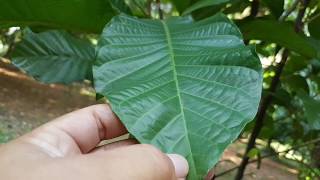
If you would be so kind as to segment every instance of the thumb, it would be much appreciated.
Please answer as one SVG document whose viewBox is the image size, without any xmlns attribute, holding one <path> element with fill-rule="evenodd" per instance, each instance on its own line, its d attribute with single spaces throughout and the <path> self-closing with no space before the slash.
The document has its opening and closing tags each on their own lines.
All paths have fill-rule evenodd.
<svg viewBox="0 0 320 180">
<path fill-rule="evenodd" d="M 138 144 L 140 145 L 134 145 L 117 148 L 113 150 L 103 151 L 99 151 L 82 157 L 82 163 L 77 162 L 77 165 L 84 163 L 87 164 L 81 166 L 86 168 L 90 167 L 94 167 L 95 174 L 99 177 L 103 177 L 103 179 L 122 179 L 145 180 L 170 180 L 185 179 L 187 175 L 188 171 L 188 164 L 186 160 L 181 156 L 172 154 L 170 155 L 166 155 L 156 148 L 150 145 Z"/>
</svg>

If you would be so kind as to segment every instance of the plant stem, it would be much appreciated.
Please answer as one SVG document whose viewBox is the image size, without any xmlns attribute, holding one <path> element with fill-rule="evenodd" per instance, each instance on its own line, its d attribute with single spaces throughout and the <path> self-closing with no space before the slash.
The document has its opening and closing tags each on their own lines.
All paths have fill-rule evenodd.
<svg viewBox="0 0 320 180">
<path fill-rule="evenodd" d="M 256 121 L 252 132 L 243 158 L 236 176 L 234 180 L 241 180 L 243 177 L 245 170 L 246 167 L 249 162 L 249 158 L 247 155 L 250 151 L 252 149 L 255 147 L 255 142 L 259 135 L 264 125 L 264 120 L 268 109 L 272 103 L 273 98 L 272 93 L 273 95 L 276 91 L 278 84 L 279 84 L 281 75 L 284 68 L 289 55 L 289 50 L 285 49 L 283 52 L 281 60 L 279 64 L 277 65 L 275 75 L 268 90 L 269 94 L 265 96 L 265 98 L 261 101 L 259 110 L 256 117 Z M 302 5 L 303 8 L 299 9 L 298 15 L 296 19 L 294 28 L 296 32 L 301 32 L 303 29 L 303 21 L 302 21 L 305 14 L 305 11 L 310 1 L 311 0 L 303 0 Z"/>
<path fill-rule="evenodd" d="M 250 18 L 251 17 L 256 17 L 259 11 L 260 1 L 261 0 L 253 0 L 251 4 Z"/>
<path fill-rule="evenodd" d="M 161 0 L 157 0 L 158 11 L 159 15 L 159 19 L 163 19 L 163 11 L 161 9 Z"/>
<path fill-rule="evenodd" d="M 301 0 L 295 0 L 292 5 L 291 7 L 290 7 L 285 11 L 284 12 L 280 17 L 279 20 L 281 22 L 285 20 L 294 10 L 296 10 L 297 7 L 300 1 Z"/>
<path fill-rule="evenodd" d="M 309 23 L 316 19 L 316 18 L 320 17 L 320 13 L 319 13 L 311 17 L 309 17 L 309 19 L 305 22 Z"/>
<path fill-rule="evenodd" d="M 304 26 L 303 20 L 305 13 L 307 7 L 310 1 L 311 0 L 302 0 L 302 8 L 300 8 L 300 9 L 297 16 L 295 23 L 295 31 L 298 32 L 302 32 L 303 30 L 303 24 Z"/>
</svg>

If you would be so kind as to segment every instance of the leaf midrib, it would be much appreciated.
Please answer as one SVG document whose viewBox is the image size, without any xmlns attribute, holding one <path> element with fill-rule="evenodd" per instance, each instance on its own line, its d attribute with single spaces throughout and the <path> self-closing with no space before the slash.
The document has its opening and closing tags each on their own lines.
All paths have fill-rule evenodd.
<svg viewBox="0 0 320 180">
<path fill-rule="evenodd" d="M 186 134 L 186 136 L 190 152 L 190 156 L 192 161 L 192 165 L 190 165 L 191 170 L 197 177 L 197 171 L 195 167 L 195 161 L 194 161 L 191 147 L 190 143 L 188 130 L 187 127 L 187 123 L 186 121 L 184 112 L 181 98 L 180 93 L 178 78 L 178 74 L 176 70 L 176 67 L 174 55 L 172 44 L 171 37 L 169 29 L 167 25 L 164 21 L 161 20 L 165 33 L 166 38 L 168 46 L 169 53 L 172 66 L 173 66 L 173 76 L 177 92 L 177 96 L 179 101 L 181 114 L 182 114 L 182 118 L 184 121 L 184 126 Z"/>
</svg>

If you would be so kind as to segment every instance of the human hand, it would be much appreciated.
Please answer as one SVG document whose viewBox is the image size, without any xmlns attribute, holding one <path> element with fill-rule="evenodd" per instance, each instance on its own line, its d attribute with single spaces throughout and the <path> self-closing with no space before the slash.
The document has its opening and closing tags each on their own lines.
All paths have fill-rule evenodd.
<svg viewBox="0 0 320 180">
<path fill-rule="evenodd" d="M 150 145 L 142 145 L 133 140 L 126 140 L 107 145 L 100 147 L 96 147 L 102 140 L 114 138 L 127 133 L 126 129 L 112 112 L 108 105 L 96 105 L 70 113 L 44 125 L 25 135 L 7 144 L 0 146 L 0 179 L 9 180 L 125 180 L 129 179 L 136 180 L 170 180 L 185 179 L 188 171 L 188 165 L 186 160 L 182 157 L 178 155 L 166 155 L 159 150 Z"/>
</svg>

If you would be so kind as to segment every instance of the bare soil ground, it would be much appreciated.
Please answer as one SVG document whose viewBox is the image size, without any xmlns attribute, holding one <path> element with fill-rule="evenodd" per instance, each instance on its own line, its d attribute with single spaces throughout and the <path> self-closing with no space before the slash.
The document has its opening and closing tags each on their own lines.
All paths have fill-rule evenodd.
<svg viewBox="0 0 320 180">
<path fill-rule="evenodd" d="M 21 135 L 46 122 L 68 112 L 97 103 L 93 96 L 89 96 L 92 91 L 87 85 L 76 84 L 71 86 L 53 85 L 47 85 L 41 84 L 23 74 L 11 66 L 0 61 L 0 143 L 4 142 Z M 245 179 L 276 180 L 292 180 L 297 179 L 296 171 L 285 166 L 268 159 L 264 159 L 262 163 L 260 170 L 257 170 L 255 164 L 251 164 L 247 169 Z M 233 143 L 225 152 L 221 162 L 217 166 L 215 169 L 215 173 L 219 173 L 231 168 L 239 164 L 241 159 L 238 155 L 245 148 L 238 143 Z M 234 171 L 218 178 L 216 179 L 232 179 L 236 171 Z"/>
<path fill-rule="evenodd" d="M 49 85 L 41 84 L 21 73 L 7 64 L 2 63 L 0 62 L 0 132 L 13 135 L 14 136 L 18 136 L 48 121 L 73 110 L 88 106 L 96 103 L 95 98 L 87 94 L 91 92 L 89 86 L 77 84 L 69 86 L 55 85 Z"/>
</svg>

